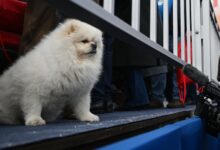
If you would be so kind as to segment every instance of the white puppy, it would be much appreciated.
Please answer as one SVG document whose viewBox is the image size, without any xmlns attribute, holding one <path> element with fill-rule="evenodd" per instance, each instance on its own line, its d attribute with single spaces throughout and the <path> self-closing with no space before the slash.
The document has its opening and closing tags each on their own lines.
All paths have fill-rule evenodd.
<svg viewBox="0 0 220 150">
<path fill-rule="evenodd" d="M 27 125 L 42 125 L 49 121 L 55 120 L 67 104 L 72 110 L 76 118 L 82 121 L 99 121 L 99 117 L 90 112 L 90 92 L 96 82 L 101 71 L 102 65 L 101 65 L 103 49 L 102 32 L 96 28 L 86 23 L 74 19 L 70 19 L 61 24 L 47 36 L 32 50 L 19 60 L 1 76 L 0 81 L 0 122 L 10 124 L 20 123 L 24 122 Z"/>
</svg>

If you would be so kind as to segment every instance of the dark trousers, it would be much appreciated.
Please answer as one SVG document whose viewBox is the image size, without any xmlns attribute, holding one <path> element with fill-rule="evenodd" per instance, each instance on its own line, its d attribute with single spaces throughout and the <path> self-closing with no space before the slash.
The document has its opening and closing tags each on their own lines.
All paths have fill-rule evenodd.
<svg viewBox="0 0 220 150">
<path fill-rule="evenodd" d="M 104 35 L 104 45 L 103 62 L 103 69 L 99 80 L 94 87 L 92 91 L 92 104 L 100 101 L 106 102 L 104 101 L 111 101 L 111 96 L 110 98 L 111 93 L 111 89 L 112 75 L 112 46 L 113 38 L 108 35 Z"/>
<path fill-rule="evenodd" d="M 149 103 L 149 98 L 147 89 L 145 84 L 144 77 L 141 71 L 137 69 L 135 69 L 130 68 L 127 72 L 127 86 L 126 84 L 128 91 L 128 98 L 125 105 L 128 107 L 133 107 L 138 106 L 145 105 Z"/>
</svg>

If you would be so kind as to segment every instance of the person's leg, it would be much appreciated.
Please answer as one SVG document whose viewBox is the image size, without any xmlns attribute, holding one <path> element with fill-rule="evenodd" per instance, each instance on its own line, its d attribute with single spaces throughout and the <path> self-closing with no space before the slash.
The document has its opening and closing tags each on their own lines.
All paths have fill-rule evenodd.
<svg viewBox="0 0 220 150">
<path fill-rule="evenodd" d="M 197 100 L 197 91 L 196 86 L 193 82 L 192 84 L 188 84 L 187 87 L 187 102 L 185 103 L 190 104 L 196 104 Z"/>
<path fill-rule="evenodd" d="M 128 93 L 129 94 L 128 98 L 126 102 L 126 109 L 142 109 L 146 108 L 146 106 L 149 102 L 148 92 L 147 91 L 143 75 L 141 71 L 137 69 L 129 69 L 127 73 L 128 77 L 127 81 Z"/>
<path fill-rule="evenodd" d="M 172 77 L 173 77 L 172 80 L 172 86 L 173 84 L 172 93 L 172 100 L 175 101 L 177 100 L 178 102 L 180 100 L 179 93 L 178 85 L 177 80 L 177 75 L 175 69 L 174 69 Z"/>
<path fill-rule="evenodd" d="M 151 76 L 150 78 L 151 86 L 151 100 L 150 107 L 163 107 L 163 103 L 165 99 L 165 95 L 166 81 L 166 73 L 162 73 L 160 74 Z"/>
<path fill-rule="evenodd" d="M 180 101 L 179 92 L 179 90 L 177 80 L 177 76 L 175 68 L 173 68 L 172 73 L 172 80 L 171 78 L 172 82 L 172 98 L 173 99 L 169 100 L 169 102 L 167 106 L 169 108 L 177 108 L 182 107 L 182 105 Z"/>
<path fill-rule="evenodd" d="M 109 97 L 110 99 L 111 92 L 112 76 L 112 52 L 113 54 L 112 48 L 113 38 L 108 35 L 104 35 L 105 39 L 104 43 L 106 47 L 105 49 L 104 56 L 103 64 L 104 68 L 103 67 L 103 72 L 104 80 L 103 78 L 105 85 L 105 95 Z"/>
</svg>

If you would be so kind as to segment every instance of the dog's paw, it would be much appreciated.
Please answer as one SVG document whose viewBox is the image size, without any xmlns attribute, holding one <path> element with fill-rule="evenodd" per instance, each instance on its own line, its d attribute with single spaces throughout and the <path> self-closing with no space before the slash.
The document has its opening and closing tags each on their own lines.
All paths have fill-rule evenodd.
<svg viewBox="0 0 220 150">
<path fill-rule="evenodd" d="M 81 116 L 79 116 L 79 120 L 82 121 L 95 122 L 99 121 L 100 120 L 98 116 L 91 113 L 86 113 L 88 114 L 85 114 Z"/>
<path fill-rule="evenodd" d="M 33 116 L 29 117 L 25 122 L 25 125 L 29 126 L 33 126 L 44 125 L 46 124 L 45 120 L 44 120 L 39 116 Z"/>
</svg>

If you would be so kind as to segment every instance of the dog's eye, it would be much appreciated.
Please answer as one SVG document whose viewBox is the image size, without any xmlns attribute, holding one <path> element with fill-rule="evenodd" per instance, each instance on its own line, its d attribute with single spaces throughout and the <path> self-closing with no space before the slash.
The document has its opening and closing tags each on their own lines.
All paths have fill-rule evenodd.
<svg viewBox="0 0 220 150">
<path fill-rule="evenodd" d="M 89 41 L 87 40 L 83 40 L 80 42 L 85 43 L 89 43 Z"/>
</svg>

